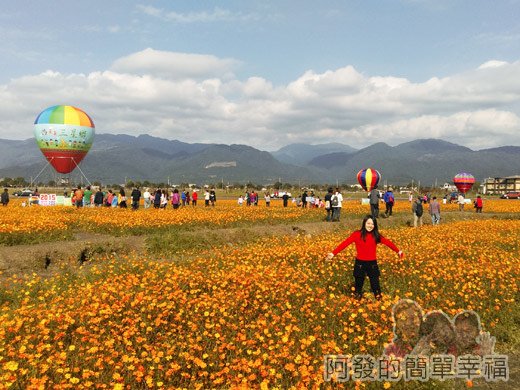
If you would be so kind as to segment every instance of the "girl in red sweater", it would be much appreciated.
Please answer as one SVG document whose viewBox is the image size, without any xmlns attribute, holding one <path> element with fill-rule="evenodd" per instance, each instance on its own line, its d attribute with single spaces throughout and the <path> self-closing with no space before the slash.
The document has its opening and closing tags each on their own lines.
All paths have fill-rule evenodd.
<svg viewBox="0 0 520 390">
<path fill-rule="evenodd" d="M 363 294 L 363 286 L 366 275 L 369 277 L 371 288 L 376 299 L 381 300 L 381 292 L 379 280 L 380 273 L 377 262 L 376 255 L 376 248 L 377 244 L 382 243 L 397 253 L 402 258 L 404 253 L 398 249 L 394 243 L 380 235 L 377 224 L 377 219 L 373 219 L 371 215 L 367 215 L 363 220 L 361 229 L 355 231 L 345 240 L 336 247 L 332 252 L 327 255 L 327 260 L 332 260 L 334 256 L 343 250 L 351 244 L 355 243 L 357 253 L 354 266 L 355 292 L 356 298 L 361 299 Z"/>
</svg>

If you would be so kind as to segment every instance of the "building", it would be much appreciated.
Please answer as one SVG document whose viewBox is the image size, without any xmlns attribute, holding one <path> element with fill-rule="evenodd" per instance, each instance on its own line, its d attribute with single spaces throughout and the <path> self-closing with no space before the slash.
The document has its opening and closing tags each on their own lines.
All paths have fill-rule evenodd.
<svg viewBox="0 0 520 390">
<path fill-rule="evenodd" d="M 504 194 L 508 192 L 514 192 L 512 191 L 520 192 L 520 175 L 516 175 L 514 176 L 490 178 L 485 179 L 482 185 L 483 187 L 482 192 L 485 194 Z"/>
</svg>

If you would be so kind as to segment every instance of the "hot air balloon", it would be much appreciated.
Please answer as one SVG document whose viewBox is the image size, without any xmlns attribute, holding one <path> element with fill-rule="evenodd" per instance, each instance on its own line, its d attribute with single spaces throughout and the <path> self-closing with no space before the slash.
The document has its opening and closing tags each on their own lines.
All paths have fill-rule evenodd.
<svg viewBox="0 0 520 390">
<path fill-rule="evenodd" d="M 376 187 L 382 175 L 377 170 L 370 168 L 366 168 L 368 169 L 363 169 L 358 172 L 357 176 L 357 180 L 364 190 L 369 192 Z"/>
<path fill-rule="evenodd" d="M 43 111 L 37 116 L 34 126 L 34 134 L 38 145 L 43 154 L 56 171 L 63 174 L 70 173 L 82 160 L 88 152 L 92 144 L 95 132 L 95 127 L 91 118 L 82 110 L 73 106 L 61 105 L 57 105 L 48 108 Z"/>
<path fill-rule="evenodd" d="M 475 179 L 471 174 L 462 172 L 458 174 L 453 178 L 453 182 L 459 191 L 460 192 L 465 194 L 466 192 L 470 190 L 475 182 Z"/>
</svg>

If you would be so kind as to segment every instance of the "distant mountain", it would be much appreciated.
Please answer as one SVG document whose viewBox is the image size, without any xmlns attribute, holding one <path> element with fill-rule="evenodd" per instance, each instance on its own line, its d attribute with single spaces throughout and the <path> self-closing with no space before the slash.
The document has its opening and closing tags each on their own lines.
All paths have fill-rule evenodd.
<svg viewBox="0 0 520 390">
<path fill-rule="evenodd" d="M 41 160 L 42 155 L 38 148 L 34 139 L 30 139 L 21 141 L 13 140 L 6 140 L 0 139 L 0 169 L 9 167 L 20 166 L 27 166 L 36 163 Z"/>
<path fill-rule="evenodd" d="M 446 141 L 435 139 L 420 139 L 398 145 L 394 148 L 398 151 L 412 155 L 437 154 L 447 153 L 466 152 L 472 152 L 472 150 L 466 147 L 451 143 Z"/>
<path fill-rule="evenodd" d="M 350 146 L 339 143 L 332 143 L 312 145 L 301 143 L 295 143 L 283 147 L 277 151 L 271 153 L 276 159 L 282 162 L 298 165 L 305 165 L 317 156 L 335 153 L 346 153 L 346 154 L 355 152 L 357 150 Z"/>
<path fill-rule="evenodd" d="M 375 144 L 351 154 L 332 154 L 319 156 L 309 162 L 309 164 L 336 174 L 336 179 L 342 181 L 353 182 L 356 174 L 360 169 L 371 167 L 378 169 L 387 182 L 397 184 L 406 184 L 412 180 L 421 181 L 426 184 L 432 184 L 436 182 L 450 182 L 455 174 L 463 171 L 472 173 L 478 181 L 488 177 L 506 176 L 520 173 L 519 147 L 512 146 L 476 151 L 465 147 L 441 140 L 431 139 L 422 139 L 405 143 L 392 147 L 383 143 Z"/>
<path fill-rule="evenodd" d="M 518 146 L 503 146 L 501 147 L 486 149 L 479 150 L 479 152 L 504 153 L 520 155 L 520 147 Z"/>
<path fill-rule="evenodd" d="M 138 136 L 98 134 L 91 149 L 80 165 L 80 169 L 90 180 L 105 183 L 123 183 L 127 179 L 142 181 L 180 183 L 184 182 L 197 183 L 233 182 L 246 183 L 250 180 L 259 183 L 273 183 L 279 180 L 286 182 L 293 182 L 301 179 L 318 180 L 320 173 L 310 168 L 297 166 L 280 162 L 269 153 L 244 145 L 191 144 L 148 136 Z M 47 163 L 33 140 L 20 141 L 0 140 L 0 151 L 16 149 L 23 146 L 24 154 L 12 153 L 14 164 L 10 164 L 10 159 L 0 159 L 0 177 L 16 177 L 35 178 Z M 54 170 L 49 165 L 37 180 L 44 182 L 57 179 Z M 81 173 L 76 169 L 73 173 L 73 178 L 79 179 Z"/>
<path fill-rule="evenodd" d="M 405 143 L 393 147 L 381 142 L 359 150 L 340 144 L 307 145 L 303 144 L 293 144 L 271 153 L 244 145 L 192 144 L 144 135 L 139 136 L 98 134 L 90 151 L 81 164 L 80 169 L 90 180 L 109 184 L 122 183 L 126 180 L 158 182 L 207 184 L 219 182 L 268 184 L 279 181 L 297 183 L 356 183 L 356 173 L 361 169 L 371 167 L 378 169 L 387 183 L 396 184 L 406 184 L 414 180 L 426 184 L 449 182 L 455 174 L 464 171 L 472 173 L 478 181 L 485 178 L 520 174 L 520 146 L 508 146 L 474 151 L 466 147 L 441 140 L 423 139 Z M 18 141 L 0 139 L 0 177 L 17 177 L 34 178 L 43 170 L 37 181 L 45 182 L 58 179 L 62 175 L 56 175 L 37 147 L 33 139 Z M 81 174 L 77 168 L 72 175 L 73 180 L 80 180 Z"/>
<path fill-rule="evenodd" d="M 334 167 L 339 167 L 347 165 L 351 162 L 359 161 L 360 166 L 359 170 L 366 166 L 363 161 L 366 161 L 374 156 L 377 156 L 382 159 L 387 158 L 391 155 L 393 148 L 385 143 L 381 142 L 357 151 L 353 153 L 332 153 L 318 156 L 309 161 L 309 165 L 326 169 L 330 169 Z"/>
</svg>

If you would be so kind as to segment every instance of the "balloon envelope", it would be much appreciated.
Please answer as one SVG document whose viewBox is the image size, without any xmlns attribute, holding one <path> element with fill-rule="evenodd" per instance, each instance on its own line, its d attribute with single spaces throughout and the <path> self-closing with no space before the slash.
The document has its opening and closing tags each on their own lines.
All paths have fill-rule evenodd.
<svg viewBox="0 0 520 390">
<path fill-rule="evenodd" d="M 359 183 L 365 191 L 370 191 L 376 187 L 382 175 L 377 170 L 370 168 L 366 168 L 368 169 L 363 169 L 358 172 L 357 177 Z"/>
<path fill-rule="evenodd" d="M 458 174 L 453 178 L 453 182 L 459 191 L 465 194 L 466 192 L 470 190 L 475 182 L 475 179 L 471 174 L 462 172 Z"/>
<path fill-rule="evenodd" d="M 59 173 L 65 174 L 69 173 L 78 165 L 88 152 L 92 144 L 95 133 L 95 127 L 91 118 L 82 110 L 73 106 L 57 105 L 48 108 L 40 113 L 37 117 L 34 124 L 34 134 L 38 145 L 43 154 L 46 158 Z"/>
</svg>

